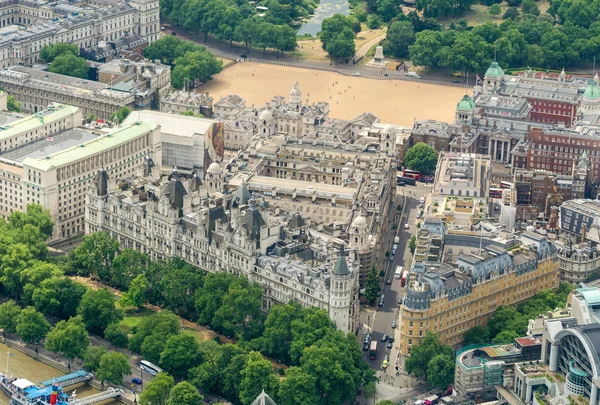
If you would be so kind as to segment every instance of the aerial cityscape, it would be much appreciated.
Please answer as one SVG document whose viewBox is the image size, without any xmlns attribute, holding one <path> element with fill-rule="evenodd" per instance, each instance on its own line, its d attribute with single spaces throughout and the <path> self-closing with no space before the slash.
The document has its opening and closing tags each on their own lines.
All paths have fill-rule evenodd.
<svg viewBox="0 0 600 405">
<path fill-rule="evenodd" d="M 600 396 L 600 58 L 600 0 L 238 0 L 0 0 L 0 405 L 466 405 L 599 405 Z"/>
</svg>

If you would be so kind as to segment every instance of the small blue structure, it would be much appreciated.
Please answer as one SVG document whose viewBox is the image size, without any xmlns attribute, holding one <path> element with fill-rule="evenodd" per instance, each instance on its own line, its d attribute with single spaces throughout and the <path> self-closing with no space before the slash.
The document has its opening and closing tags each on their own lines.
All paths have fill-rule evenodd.
<svg viewBox="0 0 600 405">
<path fill-rule="evenodd" d="M 52 379 L 43 381 L 39 384 L 43 387 L 50 387 L 56 382 L 62 387 L 66 387 L 91 380 L 93 377 L 92 375 L 83 370 L 81 370 L 59 377 Z"/>
</svg>

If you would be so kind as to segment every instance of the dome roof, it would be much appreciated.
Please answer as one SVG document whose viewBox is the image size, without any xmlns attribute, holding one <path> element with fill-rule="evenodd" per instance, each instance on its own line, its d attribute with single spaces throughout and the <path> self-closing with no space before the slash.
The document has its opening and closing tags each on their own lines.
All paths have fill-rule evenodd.
<svg viewBox="0 0 600 405">
<path fill-rule="evenodd" d="M 461 100 L 457 105 L 457 110 L 464 111 L 471 111 L 475 109 L 475 104 L 473 100 L 469 95 L 465 94 Z"/>
<path fill-rule="evenodd" d="M 260 120 L 265 121 L 271 121 L 273 118 L 273 114 L 271 110 L 267 108 L 268 109 L 263 110 L 260 115 Z"/>
<path fill-rule="evenodd" d="M 586 89 L 583 95 L 584 98 L 591 99 L 600 99 L 600 90 L 596 85 L 595 83 L 591 83 Z"/>
<path fill-rule="evenodd" d="M 302 93 L 299 88 L 299 84 L 298 82 L 294 82 L 293 84 L 293 88 L 290 92 L 290 96 L 301 96 L 302 94 Z"/>
<path fill-rule="evenodd" d="M 221 172 L 221 168 L 219 164 L 215 162 L 211 163 L 207 171 L 209 173 L 215 174 L 219 174 Z"/>
<path fill-rule="evenodd" d="M 359 227 L 366 227 L 367 225 L 366 219 L 362 216 L 360 215 L 356 217 L 352 223 L 352 226 Z"/>
<path fill-rule="evenodd" d="M 383 131 L 384 134 L 393 134 L 395 133 L 395 129 L 393 125 L 389 124 L 388 124 L 384 126 Z"/>
<path fill-rule="evenodd" d="M 502 69 L 496 61 L 494 61 L 487 70 L 485 74 L 485 76 L 492 76 L 499 77 L 503 76 L 504 73 Z"/>
</svg>

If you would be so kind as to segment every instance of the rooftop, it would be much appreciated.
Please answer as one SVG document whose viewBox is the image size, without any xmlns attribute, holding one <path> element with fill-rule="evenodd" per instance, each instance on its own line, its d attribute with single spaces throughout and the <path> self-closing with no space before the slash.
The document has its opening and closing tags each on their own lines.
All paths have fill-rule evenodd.
<svg viewBox="0 0 600 405">
<path fill-rule="evenodd" d="M 22 133 L 31 131 L 41 127 L 51 122 L 65 118 L 75 113 L 79 109 L 77 107 L 59 104 L 52 104 L 49 108 L 37 113 L 0 126 L 0 140 L 7 139 Z"/>
<path fill-rule="evenodd" d="M 125 120 L 124 123 L 129 124 L 140 121 L 160 125 L 164 133 L 188 137 L 192 137 L 196 134 L 205 134 L 216 121 L 209 119 L 186 116 L 179 114 L 174 114 L 148 110 L 133 111 Z"/>
<path fill-rule="evenodd" d="M 28 157 L 23 160 L 23 164 L 42 171 L 46 171 L 55 167 L 60 167 L 91 156 L 134 139 L 146 133 L 154 130 L 157 126 L 151 123 L 140 122 L 127 125 L 123 125 L 102 136 L 98 136 L 84 143 L 61 150 L 47 156 L 38 158 Z"/>
<path fill-rule="evenodd" d="M 26 158 L 38 159 L 55 154 L 67 149 L 78 146 L 96 138 L 99 135 L 80 129 L 71 129 L 64 132 L 59 133 L 47 138 L 33 141 L 8 151 L 0 153 L 0 157 L 12 161 L 22 163 Z"/>
</svg>

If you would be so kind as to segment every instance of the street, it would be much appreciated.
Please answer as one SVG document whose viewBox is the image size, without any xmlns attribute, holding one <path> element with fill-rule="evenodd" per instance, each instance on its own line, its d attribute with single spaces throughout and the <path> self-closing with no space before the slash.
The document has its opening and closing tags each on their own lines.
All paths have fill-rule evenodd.
<svg viewBox="0 0 600 405">
<path fill-rule="evenodd" d="M 397 199 L 402 200 L 401 195 L 405 196 L 405 203 L 404 210 L 397 229 L 393 229 L 393 222 L 384 238 L 383 245 L 391 252 L 395 235 L 399 236 L 399 242 L 397 252 L 392 263 L 384 254 L 378 259 L 377 270 L 383 269 L 386 273 L 382 288 L 382 292 L 385 296 L 383 307 L 378 307 L 376 302 L 373 307 L 365 307 L 361 313 L 360 319 L 364 326 L 358 336 L 362 345 L 362 341 L 368 327 L 373 339 L 378 341 L 377 359 L 373 360 L 368 359 L 368 351 L 364 352 L 363 357 L 374 369 L 381 370 L 381 365 L 386 354 L 390 356 L 390 365 L 387 371 L 391 374 L 395 374 L 394 366 L 398 351 L 397 340 L 394 342 L 394 346 L 391 350 L 386 348 L 387 342 L 382 342 L 381 338 L 385 333 L 389 336 L 394 336 L 400 325 L 395 330 L 390 327 L 393 321 L 398 322 L 399 307 L 397 301 L 399 296 L 404 297 L 404 290 L 401 286 L 401 281 L 393 278 L 397 265 L 409 270 L 413 259 L 409 249 L 409 244 L 411 237 L 416 231 L 416 219 L 418 212 L 419 199 L 431 191 L 431 186 L 419 183 L 415 186 L 397 187 Z M 409 230 L 404 230 L 405 224 L 409 224 Z M 385 280 L 390 280 L 392 284 L 386 285 Z M 394 212 L 399 213 L 395 207 Z"/>
</svg>

